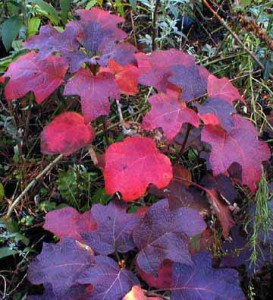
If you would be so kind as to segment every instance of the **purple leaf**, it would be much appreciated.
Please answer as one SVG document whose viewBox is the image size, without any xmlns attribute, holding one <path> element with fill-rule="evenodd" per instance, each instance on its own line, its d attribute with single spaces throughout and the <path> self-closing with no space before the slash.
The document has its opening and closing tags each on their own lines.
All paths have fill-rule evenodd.
<svg viewBox="0 0 273 300">
<path fill-rule="evenodd" d="M 88 57 L 80 50 L 80 45 L 76 38 L 77 34 L 76 30 L 72 27 L 68 27 L 62 32 L 58 32 L 55 28 L 50 25 L 46 25 L 41 27 L 39 35 L 33 36 L 24 43 L 24 47 L 31 50 L 34 49 L 38 49 L 39 51 L 38 58 L 42 60 L 46 58 L 52 54 L 57 52 L 61 55 L 70 66 L 70 72 L 73 73 L 80 69 L 83 63 L 87 61 Z"/>
<path fill-rule="evenodd" d="M 206 101 L 202 104 L 203 105 L 197 104 L 198 112 L 199 115 L 206 125 L 207 124 L 217 124 L 221 125 L 224 129 L 228 131 L 231 130 L 234 125 L 234 122 L 232 117 L 230 116 L 235 113 L 236 113 L 236 111 L 234 107 L 229 103 L 221 99 L 214 98 L 210 98 Z"/>
<path fill-rule="evenodd" d="M 239 286 L 239 279 L 237 271 L 230 269 L 215 269 L 211 267 L 211 258 L 209 254 L 204 252 L 200 252 L 192 258 L 194 263 L 192 266 L 175 263 L 173 266 L 173 283 L 171 300 L 179 300 L 183 299 L 192 300 L 226 300 L 224 299 L 234 300 L 245 299 L 245 296 Z"/>
<path fill-rule="evenodd" d="M 172 76 L 168 78 L 168 81 L 176 85 L 182 89 L 182 97 L 181 97 L 183 101 L 189 101 L 193 100 L 202 96 L 206 93 L 207 84 L 207 80 L 202 75 L 203 68 L 202 68 L 198 66 L 194 65 L 192 66 L 186 67 L 182 66 L 178 66 L 172 67 Z"/>
<path fill-rule="evenodd" d="M 124 66 L 130 64 L 131 64 L 135 65 L 136 63 L 135 55 L 134 55 L 137 50 L 134 46 L 128 43 L 121 43 L 117 44 L 112 42 L 113 43 L 105 43 L 101 45 L 99 50 L 102 54 L 98 61 L 100 65 L 105 66 L 108 64 L 109 59 L 113 59 L 120 65 Z"/>
<path fill-rule="evenodd" d="M 86 272 L 79 278 L 78 282 L 82 284 L 92 284 L 94 288 L 90 298 L 87 299 L 94 300 L 100 300 L 105 299 L 109 300 L 122 299 L 123 296 L 129 292 L 134 285 L 139 285 L 139 282 L 135 275 L 130 271 L 123 269 L 119 268 L 118 264 L 112 259 L 106 256 L 95 256 L 95 266 Z"/>
<path fill-rule="evenodd" d="M 164 199 L 151 206 L 141 221 L 141 222 L 135 229 L 133 233 L 133 238 L 136 245 L 140 251 L 137 256 L 137 264 L 140 269 L 146 273 L 157 275 L 161 263 L 166 259 L 187 264 L 191 264 L 191 260 L 188 248 L 189 237 L 199 234 L 206 228 L 205 222 L 196 210 L 184 207 L 171 211 L 169 208 L 168 200 Z"/>
<path fill-rule="evenodd" d="M 68 289 L 77 283 L 77 280 L 81 274 L 94 265 L 94 257 L 91 249 L 89 250 L 78 242 L 69 238 L 65 238 L 57 244 L 50 244 L 44 243 L 42 252 L 31 262 L 28 271 L 28 279 L 33 284 L 51 284 L 53 292 L 57 297 L 61 297 L 67 293 Z"/>
<path fill-rule="evenodd" d="M 107 255 L 116 252 L 124 253 L 132 250 L 135 246 L 132 236 L 132 232 L 135 227 L 139 221 L 139 217 L 135 214 L 130 214 L 126 212 L 128 206 L 125 202 L 113 201 L 109 205 L 105 206 L 98 204 L 93 205 L 91 212 L 93 217 L 98 225 L 97 231 L 90 232 L 82 235 L 85 242 L 97 253 Z"/>
</svg>

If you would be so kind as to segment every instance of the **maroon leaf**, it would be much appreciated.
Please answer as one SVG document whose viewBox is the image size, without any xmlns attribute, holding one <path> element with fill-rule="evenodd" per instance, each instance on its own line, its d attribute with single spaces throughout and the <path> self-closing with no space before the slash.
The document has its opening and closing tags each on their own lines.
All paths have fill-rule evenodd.
<svg viewBox="0 0 273 300">
<path fill-rule="evenodd" d="M 270 151 L 268 146 L 263 142 L 257 140 L 258 133 L 255 127 L 249 122 L 240 116 L 238 115 L 233 115 L 234 125 L 233 129 L 228 133 L 224 130 L 216 126 L 208 125 L 202 130 L 202 140 L 211 145 L 212 148 L 210 156 L 210 162 L 214 175 L 224 174 L 232 164 L 236 162 L 242 166 L 242 183 L 249 186 L 249 187 L 253 193 L 257 188 L 256 184 L 260 179 L 262 175 L 261 163 L 269 159 L 270 157 Z"/>
<path fill-rule="evenodd" d="M 58 31 L 50 25 L 45 25 L 40 28 L 40 32 L 38 36 L 33 36 L 23 43 L 25 48 L 30 50 L 37 49 L 40 51 L 37 57 L 41 60 L 46 58 L 52 54 L 59 53 L 70 67 L 70 72 L 74 73 L 79 70 L 83 63 L 88 60 L 87 56 L 80 50 L 80 45 L 76 39 L 77 35 L 76 30 L 72 27 L 68 27 L 62 32 Z"/>
<path fill-rule="evenodd" d="M 221 299 L 230 299 L 234 300 L 245 299 L 244 293 L 242 291 L 239 286 L 239 279 L 237 271 L 230 269 L 215 269 L 211 267 L 211 260 L 210 255 L 204 252 L 201 252 L 193 257 L 194 264 L 192 266 L 175 263 L 173 267 L 173 283 L 171 300 L 192 299 L 212 300 Z"/>
<path fill-rule="evenodd" d="M 79 95 L 81 99 L 82 112 L 86 123 L 91 121 L 102 115 L 108 115 L 110 110 L 109 96 L 118 100 L 120 95 L 119 89 L 117 85 L 114 80 L 114 76 L 110 73 L 100 73 L 94 77 L 87 69 L 80 69 L 75 75 L 74 77 L 69 80 L 65 87 L 64 91 L 64 95 Z"/>
<path fill-rule="evenodd" d="M 50 56 L 43 60 L 39 60 L 36 53 L 33 51 L 20 57 L 14 62 L 10 64 L 8 70 L 2 77 L 11 77 L 5 88 L 5 97 L 8 101 L 22 97 L 31 91 L 34 93 L 36 101 L 39 105 L 41 103 L 49 96 L 63 83 L 65 75 L 69 67 L 62 57 Z"/>
<path fill-rule="evenodd" d="M 168 79 L 172 74 L 172 67 L 179 66 L 183 66 L 187 67 L 193 65 L 194 65 L 194 57 L 187 54 L 183 52 L 173 49 L 165 51 L 160 50 L 156 51 L 149 55 L 142 53 L 137 53 L 136 57 L 140 73 L 140 77 L 139 82 L 144 85 L 148 86 L 152 86 L 160 91 L 166 92 L 167 87 L 171 87 Z"/>
<path fill-rule="evenodd" d="M 94 131 L 92 127 L 84 123 L 84 118 L 80 114 L 73 112 L 66 112 L 59 115 L 50 123 L 46 126 L 41 134 L 41 152 L 45 154 L 52 154 L 61 153 L 65 155 L 69 155 L 77 151 L 83 147 L 91 143 L 94 137 Z"/>
<path fill-rule="evenodd" d="M 90 211 L 86 212 L 82 214 L 78 213 L 74 208 L 70 207 L 64 207 L 64 208 L 52 211 L 47 213 L 45 219 L 45 223 L 43 227 L 45 229 L 52 232 L 60 238 L 70 237 L 81 242 L 83 242 L 81 234 L 93 231 L 97 228 L 97 224 L 94 219 Z"/>
<path fill-rule="evenodd" d="M 172 140 L 177 134 L 181 128 L 185 123 L 189 123 L 196 127 L 200 126 L 199 125 L 199 118 L 193 110 L 188 108 L 184 102 L 179 101 L 179 95 L 176 93 L 169 90 L 166 94 L 156 94 L 150 97 L 148 101 L 149 101 L 152 107 L 151 111 L 146 114 L 143 120 L 142 125 L 145 130 L 151 130 L 157 128 L 162 128 L 164 133 L 168 140 Z"/>
<path fill-rule="evenodd" d="M 55 295 L 60 298 L 67 293 L 68 289 L 77 283 L 79 276 L 94 265 L 95 261 L 91 251 L 89 251 L 76 241 L 65 237 L 62 241 L 57 244 L 48 244 L 44 243 L 42 252 L 30 263 L 28 271 L 28 279 L 33 284 L 50 284 Z"/>
<path fill-rule="evenodd" d="M 126 33 L 117 27 L 117 24 L 124 22 L 124 19 L 120 17 L 114 15 L 110 15 L 109 12 L 100 9 L 95 7 L 90 10 L 86 10 L 82 9 L 76 10 L 76 14 L 80 16 L 80 21 L 75 21 L 71 22 L 66 26 L 74 28 L 77 32 L 77 39 L 87 50 L 92 51 L 98 51 L 100 47 L 106 43 L 111 43 L 116 41 L 123 40 L 127 35 Z"/>
<path fill-rule="evenodd" d="M 222 78 L 220 79 L 215 76 L 211 74 L 208 78 L 208 85 L 207 89 L 209 97 L 214 98 L 216 98 L 224 100 L 232 104 L 234 100 L 239 100 L 244 103 L 244 101 L 241 96 L 238 90 L 232 84 L 228 79 L 229 78 Z"/>
<path fill-rule="evenodd" d="M 116 252 L 125 253 L 131 250 L 135 247 L 132 236 L 132 232 L 135 227 L 139 221 L 139 217 L 135 214 L 125 212 L 129 207 L 123 202 L 114 201 L 109 204 L 105 206 L 98 204 L 93 205 L 91 211 L 94 218 L 99 227 L 94 232 L 84 233 L 83 231 L 83 238 L 86 243 L 97 253 L 107 255 Z"/>
<path fill-rule="evenodd" d="M 173 264 L 174 263 L 169 260 L 164 260 L 160 267 L 158 274 L 158 276 L 154 276 L 151 274 L 146 273 L 142 271 L 142 270 L 138 268 L 138 272 L 141 277 L 150 287 L 154 287 L 162 289 L 169 289 L 172 285 L 172 272 Z"/>
<path fill-rule="evenodd" d="M 235 224 L 231 214 L 231 211 L 227 205 L 223 201 L 220 197 L 218 193 L 213 189 L 206 189 L 206 193 L 207 197 L 213 208 L 214 212 L 218 218 L 223 230 L 223 234 L 224 238 L 228 238 L 230 230 Z"/>
<path fill-rule="evenodd" d="M 92 284 L 94 288 L 90 299 L 94 300 L 109 299 L 120 299 L 129 292 L 134 285 L 138 285 L 139 281 L 132 272 L 125 269 L 120 269 L 117 263 L 112 259 L 106 256 L 95 256 L 95 266 L 82 274 L 78 280 L 79 283 L 84 284 Z"/>
<path fill-rule="evenodd" d="M 182 89 L 182 95 L 181 99 L 184 101 L 189 101 L 193 100 L 202 96 L 206 93 L 207 84 L 207 80 L 203 76 L 203 70 L 200 66 L 193 65 L 186 67 L 178 65 L 171 68 L 172 76 L 167 80 Z"/>
<path fill-rule="evenodd" d="M 188 246 L 189 237 L 199 234 L 207 227 L 203 219 L 196 210 L 189 208 L 180 208 L 174 211 L 169 210 L 168 201 L 165 199 L 153 204 L 146 213 L 140 223 L 133 232 L 133 238 L 136 245 L 140 251 L 137 256 L 137 264 L 140 269 L 146 273 L 157 276 L 160 266 L 165 259 L 186 264 L 191 264 L 191 261 Z"/>
<path fill-rule="evenodd" d="M 205 125 L 209 125 L 209 124 L 217 126 L 218 125 L 223 127 L 227 131 L 231 130 L 234 125 L 234 123 L 231 115 L 235 113 L 236 113 L 236 111 L 232 105 L 225 101 L 215 98 L 210 98 L 201 105 L 197 105 L 198 109 L 198 113 Z"/>
<path fill-rule="evenodd" d="M 112 194 L 118 191 L 120 191 L 125 201 L 132 201 L 142 196 L 150 183 L 155 184 L 158 188 L 162 188 L 168 185 L 172 177 L 172 170 L 171 163 L 168 157 L 160 153 L 152 139 L 144 137 L 128 137 L 122 142 L 112 144 L 107 150 L 105 154 L 105 163 L 104 174 L 106 190 L 107 194 Z"/>
<path fill-rule="evenodd" d="M 200 196 L 195 193 L 191 190 L 189 188 L 191 184 L 192 180 L 191 174 L 189 170 L 181 166 L 174 166 L 173 169 L 174 175 L 173 173 L 173 178 L 170 183 L 166 188 L 160 190 L 152 186 L 149 190 L 149 192 L 162 198 L 167 198 L 169 202 L 169 206 L 171 210 L 177 209 L 181 207 L 190 207 L 195 209 L 199 211 L 202 215 L 208 213 L 209 207 L 207 201 Z"/>
<path fill-rule="evenodd" d="M 223 175 L 220 175 L 216 177 L 211 176 L 210 174 L 207 174 L 202 178 L 201 183 L 202 185 L 209 189 L 214 189 L 220 193 L 222 197 L 226 200 L 232 205 L 237 197 L 237 193 L 230 179 L 230 178 L 227 177 Z"/>
</svg>

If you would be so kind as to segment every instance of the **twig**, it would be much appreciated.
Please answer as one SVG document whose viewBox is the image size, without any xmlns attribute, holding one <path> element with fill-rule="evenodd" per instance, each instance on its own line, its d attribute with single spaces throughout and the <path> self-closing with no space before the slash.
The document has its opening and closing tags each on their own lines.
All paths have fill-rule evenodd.
<svg viewBox="0 0 273 300">
<path fill-rule="evenodd" d="M 240 39 L 238 36 L 230 27 L 226 22 L 226 21 L 222 19 L 220 15 L 214 10 L 206 0 L 203 0 L 203 2 L 206 6 L 220 22 L 230 33 L 233 37 L 241 46 L 253 59 L 264 71 L 264 66 L 252 51 L 248 49 Z"/>
<path fill-rule="evenodd" d="M 156 44 L 156 40 L 155 42 L 157 35 L 157 12 L 160 2 L 160 0 L 157 0 L 155 4 L 154 11 L 153 11 L 152 28 L 153 32 L 152 33 L 152 50 L 155 51 L 157 47 Z"/>
<path fill-rule="evenodd" d="M 47 165 L 47 167 L 38 174 L 27 186 L 22 192 L 13 202 L 10 206 L 6 215 L 6 218 L 9 218 L 11 215 L 16 206 L 18 205 L 21 200 L 28 192 L 38 181 L 41 178 L 55 165 L 63 158 L 63 154 L 61 154 L 55 158 L 51 163 Z"/>
</svg>

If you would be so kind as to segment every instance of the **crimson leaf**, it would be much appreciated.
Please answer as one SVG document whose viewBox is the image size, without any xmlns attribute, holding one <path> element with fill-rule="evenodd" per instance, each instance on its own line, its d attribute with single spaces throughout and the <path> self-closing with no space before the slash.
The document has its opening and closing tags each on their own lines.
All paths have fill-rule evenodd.
<svg viewBox="0 0 273 300">
<path fill-rule="evenodd" d="M 28 271 L 28 278 L 31 283 L 36 284 L 50 284 L 55 295 L 60 298 L 67 293 L 68 289 L 75 285 L 80 275 L 91 267 L 92 267 L 95 262 L 91 251 L 89 251 L 78 242 L 69 238 L 65 238 L 57 244 L 48 244 L 44 243 L 42 252 L 30 263 Z"/>
<path fill-rule="evenodd" d="M 160 297 L 146 297 L 144 293 L 144 291 L 141 287 L 136 285 L 137 286 L 133 286 L 132 290 L 123 297 L 122 300 L 162 300 L 162 298 Z"/>
<path fill-rule="evenodd" d="M 164 133 L 168 140 L 172 140 L 177 134 L 181 128 L 185 123 L 189 123 L 198 128 L 199 122 L 199 118 L 193 110 L 188 108 L 184 102 L 179 101 L 179 96 L 177 93 L 169 91 L 165 94 L 156 94 L 152 96 L 148 99 L 152 107 L 151 111 L 147 114 L 145 116 L 142 123 L 143 128 L 147 130 L 151 130 L 157 128 L 162 128 Z"/>
<path fill-rule="evenodd" d="M 191 260 L 188 248 L 189 237 L 199 234 L 207 227 L 203 219 L 197 211 L 193 209 L 185 207 L 170 211 L 168 201 L 164 199 L 152 205 L 133 232 L 133 238 L 136 245 L 140 251 L 137 256 L 137 264 L 140 269 L 146 273 L 157 275 L 161 264 L 166 259 L 187 264 L 191 264 Z"/>
<path fill-rule="evenodd" d="M 8 101 L 22 97 L 31 91 L 34 93 L 36 101 L 39 105 L 41 103 L 49 96 L 63 83 L 65 75 L 68 69 L 68 65 L 62 57 L 50 56 L 43 60 L 39 60 L 36 53 L 33 51 L 20 57 L 14 62 L 10 64 L 8 70 L 3 76 L 6 77 L 11 77 L 5 88 L 5 97 Z"/>
<path fill-rule="evenodd" d="M 139 217 L 135 214 L 125 212 L 128 208 L 125 202 L 114 201 L 109 204 L 105 206 L 98 204 L 93 205 L 91 211 L 94 218 L 98 225 L 98 229 L 93 232 L 85 233 L 82 235 L 85 242 L 97 253 L 107 255 L 115 252 L 119 252 L 123 253 L 127 252 L 131 250 L 135 247 L 132 236 L 132 232 L 135 227 L 139 221 Z"/>
<path fill-rule="evenodd" d="M 89 232 L 94 230 L 97 228 L 97 224 L 94 219 L 91 212 L 89 211 L 82 214 L 78 213 L 74 208 L 70 207 L 64 207 L 64 208 L 52 211 L 47 213 L 45 219 L 45 223 L 43 227 L 47 230 L 52 232 L 60 238 L 69 237 L 82 242 L 81 234 Z"/>
<path fill-rule="evenodd" d="M 173 283 L 171 300 L 192 299 L 209 300 L 226 299 L 233 300 L 246 299 L 242 291 L 239 287 L 239 280 L 237 271 L 230 269 L 215 269 L 211 267 L 211 259 L 209 254 L 205 252 L 197 253 L 193 258 L 193 264 L 192 266 L 175 263 L 173 267 Z"/>
<path fill-rule="evenodd" d="M 156 147 L 155 143 L 152 139 L 144 137 L 127 137 L 123 142 L 112 144 L 107 150 L 105 154 L 105 163 L 104 172 L 106 191 L 108 194 L 112 194 L 118 191 L 122 193 L 123 199 L 126 201 L 132 201 L 142 196 L 145 192 L 149 184 L 152 183 L 159 188 L 166 187 L 172 178 L 172 170 L 171 163 L 168 157 L 160 153 Z"/>
<path fill-rule="evenodd" d="M 236 100 L 240 100 L 244 102 L 239 92 L 232 84 L 227 78 L 222 78 L 220 79 L 215 76 L 211 74 L 211 75 L 208 76 L 208 85 L 207 89 L 209 97 L 221 99 L 228 102 L 232 104 L 232 102 Z"/>
<path fill-rule="evenodd" d="M 254 192 L 257 188 L 256 184 L 260 179 L 262 174 L 261 163 L 269 159 L 270 157 L 270 151 L 268 145 L 257 139 L 258 133 L 255 127 L 249 122 L 240 116 L 238 115 L 233 115 L 234 127 L 228 133 L 224 130 L 216 126 L 208 125 L 202 130 L 202 141 L 210 144 L 212 148 L 210 156 L 210 163 L 215 176 L 227 172 L 228 168 L 234 163 L 240 164 L 242 168 L 242 183 L 249 186 L 250 190 Z"/>
<path fill-rule="evenodd" d="M 120 269 L 117 263 L 112 259 L 106 256 L 95 256 L 95 265 L 80 276 L 78 282 L 82 284 L 92 284 L 94 288 L 90 298 L 88 298 L 93 300 L 110 299 L 120 299 L 129 292 L 134 285 L 138 285 L 140 283 L 136 277 L 132 272 L 125 269 Z"/>
<path fill-rule="evenodd" d="M 57 116 L 51 123 L 46 126 L 41 134 L 41 152 L 47 154 L 52 154 L 61 153 L 65 155 L 69 155 L 77 151 L 83 147 L 91 143 L 94 137 L 94 132 L 93 128 L 89 125 L 84 123 L 84 118 L 80 114 L 73 112 L 66 112 Z"/>
<path fill-rule="evenodd" d="M 114 80 L 114 74 L 104 72 L 94 76 L 86 69 L 80 69 L 68 82 L 65 87 L 64 91 L 64 95 L 79 95 L 81 99 L 82 112 L 86 123 L 91 121 L 102 115 L 108 115 L 110 108 L 109 97 L 113 98 L 118 99 L 120 95 L 119 89 L 117 85 Z"/>
</svg>

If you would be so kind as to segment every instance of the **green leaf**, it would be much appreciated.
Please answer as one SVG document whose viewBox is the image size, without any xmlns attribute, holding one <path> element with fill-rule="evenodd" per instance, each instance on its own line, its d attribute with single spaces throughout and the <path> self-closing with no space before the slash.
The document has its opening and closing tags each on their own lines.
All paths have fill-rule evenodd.
<svg viewBox="0 0 273 300">
<path fill-rule="evenodd" d="M 13 255 L 17 253 L 17 251 L 9 248 L 10 247 L 4 247 L 0 248 L 0 259 L 1 259 L 8 256 Z"/>
<path fill-rule="evenodd" d="M 28 24 L 28 37 L 29 37 L 36 34 L 38 31 L 41 21 L 41 19 L 37 17 L 32 17 L 34 18 L 29 19 Z"/>
<path fill-rule="evenodd" d="M 2 26 L 2 40 L 6 50 L 8 51 L 11 47 L 12 43 L 18 35 L 21 27 L 22 27 L 23 23 L 22 19 L 18 16 L 13 16 L 6 20 L 5 21 Z"/>
<path fill-rule="evenodd" d="M 70 9 L 71 4 L 71 0 L 60 0 L 61 14 L 61 18 L 63 23 L 66 23 L 68 18 L 68 13 Z"/>
<path fill-rule="evenodd" d="M 137 1 L 135 0 L 129 0 L 131 6 L 134 12 L 135 10 L 136 12 L 137 6 Z"/>
<path fill-rule="evenodd" d="M 86 9 L 88 10 L 92 8 L 97 2 L 96 0 L 93 0 L 89 1 L 85 8 Z"/>
<path fill-rule="evenodd" d="M 0 203 L 1 203 L 3 199 L 5 194 L 4 191 L 4 187 L 2 183 L 0 181 Z"/>
<path fill-rule="evenodd" d="M 53 6 L 42 0 L 30 0 L 30 2 L 38 5 L 42 11 L 50 20 L 54 25 L 56 25 L 58 24 L 60 19 L 59 18 L 57 11 L 55 10 Z"/>
</svg>

